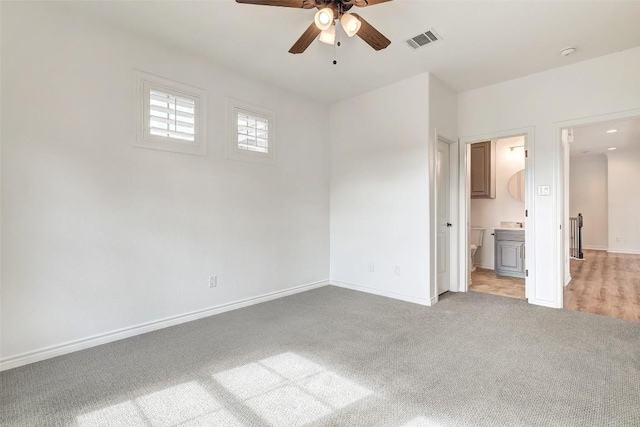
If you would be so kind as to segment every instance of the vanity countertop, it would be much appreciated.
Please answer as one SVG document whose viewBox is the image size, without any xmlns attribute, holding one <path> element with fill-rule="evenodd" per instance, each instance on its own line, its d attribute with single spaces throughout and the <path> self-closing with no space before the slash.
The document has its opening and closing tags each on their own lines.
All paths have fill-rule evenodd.
<svg viewBox="0 0 640 427">
<path fill-rule="evenodd" d="M 507 227 L 498 227 L 493 229 L 496 231 L 525 231 L 525 228 Z"/>
</svg>

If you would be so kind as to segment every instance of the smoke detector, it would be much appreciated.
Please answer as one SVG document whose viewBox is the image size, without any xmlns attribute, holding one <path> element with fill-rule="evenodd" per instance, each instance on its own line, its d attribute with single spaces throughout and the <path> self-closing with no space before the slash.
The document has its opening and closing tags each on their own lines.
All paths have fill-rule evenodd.
<svg viewBox="0 0 640 427">
<path fill-rule="evenodd" d="M 569 47 L 562 49 L 560 52 L 561 55 L 566 57 L 574 53 L 577 49 L 574 47 Z"/>
</svg>

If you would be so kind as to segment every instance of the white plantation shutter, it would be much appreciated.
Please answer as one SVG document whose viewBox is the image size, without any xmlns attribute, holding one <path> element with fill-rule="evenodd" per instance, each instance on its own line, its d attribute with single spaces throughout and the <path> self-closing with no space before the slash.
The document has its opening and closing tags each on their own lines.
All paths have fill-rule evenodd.
<svg viewBox="0 0 640 427">
<path fill-rule="evenodd" d="M 156 90 L 151 89 L 149 95 L 149 131 L 151 135 L 168 137 L 191 142 L 195 141 L 195 100 L 176 96 Z"/>
<path fill-rule="evenodd" d="M 237 127 L 238 149 L 264 153 L 269 153 L 269 123 L 268 119 L 251 115 L 250 113 L 238 111 L 237 116 Z"/>
<path fill-rule="evenodd" d="M 206 91 L 142 72 L 136 72 L 138 93 L 137 106 L 140 115 L 138 123 L 138 136 L 135 146 L 189 154 L 206 155 Z"/>
<path fill-rule="evenodd" d="M 250 104 L 227 97 L 228 117 L 228 123 L 229 129 L 228 133 L 226 154 L 228 158 L 236 160 L 269 164 L 276 164 L 276 116 L 275 111 L 259 106 Z"/>
</svg>

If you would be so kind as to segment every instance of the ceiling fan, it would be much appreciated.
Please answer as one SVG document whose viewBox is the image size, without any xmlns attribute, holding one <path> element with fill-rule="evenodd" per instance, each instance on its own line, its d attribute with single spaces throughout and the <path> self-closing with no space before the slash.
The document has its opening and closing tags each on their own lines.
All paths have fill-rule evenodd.
<svg viewBox="0 0 640 427">
<path fill-rule="evenodd" d="M 377 51 L 385 48 L 392 42 L 382 34 L 358 14 L 348 12 L 353 6 L 360 7 L 371 6 L 393 0 L 236 0 L 236 3 L 309 9 L 317 8 L 314 21 L 291 48 L 289 52 L 293 54 L 302 54 L 318 36 L 321 42 L 334 45 L 336 37 L 336 21 L 339 21 L 348 37 L 358 36 Z"/>
</svg>

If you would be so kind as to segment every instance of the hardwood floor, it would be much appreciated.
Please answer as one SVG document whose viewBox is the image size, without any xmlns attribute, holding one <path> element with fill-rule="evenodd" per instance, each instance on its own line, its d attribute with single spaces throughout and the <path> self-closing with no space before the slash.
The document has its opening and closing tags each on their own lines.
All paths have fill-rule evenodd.
<svg viewBox="0 0 640 427">
<path fill-rule="evenodd" d="M 490 294 L 520 299 L 525 299 L 525 280 L 517 278 L 497 276 L 493 270 L 477 268 L 471 275 L 472 284 L 468 287 L 470 291 L 480 292 Z"/>
<path fill-rule="evenodd" d="M 564 308 L 569 310 L 580 311 L 640 322 L 640 255 L 620 254 L 614 254 L 603 251 L 584 250 L 585 260 L 571 260 L 571 281 L 564 291 Z"/>
<path fill-rule="evenodd" d="M 640 322 L 640 255 L 622 254 L 614 254 L 603 251 L 584 250 L 585 260 L 571 260 L 571 281 L 564 291 L 564 309 L 585 312 Z M 520 299 L 525 299 L 524 279 L 497 276 L 493 270 L 477 268 L 471 275 L 472 283 L 468 290 Z"/>
</svg>

